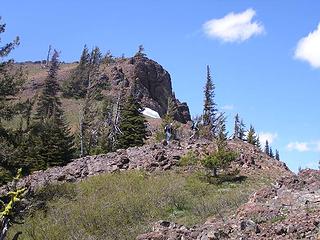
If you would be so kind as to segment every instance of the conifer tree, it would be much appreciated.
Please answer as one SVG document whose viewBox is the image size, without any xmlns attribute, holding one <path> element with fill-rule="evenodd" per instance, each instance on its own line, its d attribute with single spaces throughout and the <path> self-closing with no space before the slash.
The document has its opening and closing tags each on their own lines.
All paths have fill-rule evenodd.
<svg viewBox="0 0 320 240">
<path fill-rule="evenodd" d="M 35 122 L 32 124 L 30 132 L 30 137 L 34 138 L 36 142 L 35 147 L 31 152 L 35 151 L 35 160 L 43 163 L 39 166 L 35 166 L 32 168 L 43 168 L 43 164 L 47 167 L 62 165 L 66 164 L 73 156 L 73 138 L 67 125 L 65 122 L 64 114 L 58 94 L 59 88 L 57 77 L 59 66 L 58 52 L 55 49 L 53 54 L 44 87 L 42 93 L 39 98 L 36 113 Z"/>
<path fill-rule="evenodd" d="M 215 129 L 217 118 L 217 112 L 216 103 L 214 102 L 215 92 L 214 94 L 215 87 L 212 81 L 210 69 L 210 68 L 207 64 L 207 80 L 205 85 L 204 94 L 205 98 L 204 99 L 203 120 L 203 125 L 206 126 L 210 126 L 213 132 L 214 133 L 215 133 Z"/>
<path fill-rule="evenodd" d="M 243 120 L 240 121 L 239 132 L 239 138 L 240 140 L 244 140 L 245 138 L 245 131 L 246 133 L 245 127 L 246 127 L 243 121 Z"/>
<path fill-rule="evenodd" d="M 280 159 L 280 157 L 278 149 L 277 150 L 276 148 L 275 159 L 279 161 Z"/>
<path fill-rule="evenodd" d="M 140 46 L 139 44 L 138 51 L 135 55 L 135 57 L 146 57 L 144 46 L 141 44 Z"/>
<path fill-rule="evenodd" d="M 261 151 L 261 145 L 259 136 L 257 136 L 256 145 Z"/>
<path fill-rule="evenodd" d="M 11 120 L 19 111 L 21 104 L 16 102 L 16 96 L 19 92 L 25 80 L 25 75 L 21 68 L 16 68 L 12 59 L 7 60 L 9 57 L 9 55 L 14 48 L 19 45 L 19 39 L 17 36 L 16 39 L 9 43 L 0 46 L 0 184 L 9 181 L 15 171 L 14 167 L 15 153 L 17 148 L 15 140 L 13 137 L 13 131 L 2 126 L 2 120 Z M 0 22 L 0 34 L 5 32 L 6 25 Z M 0 41 L 1 43 L 1 36 Z M 1 22 L 1 16 L 0 19 Z"/>
<path fill-rule="evenodd" d="M 117 141 L 117 148 L 126 148 L 136 146 L 142 146 L 146 137 L 146 128 L 145 121 L 144 117 L 141 112 L 141 107 L 139 103 L 134 98 L 131 93 L 122 107 L 120 113 L 121 118 L 120 121 L 120 128 L 121 132 L 118 136 Z"/>
<path fill-rule="evenodd" d="M 166 117 L 171 120 L 168 121 L 172 122 L 174 120 L 175 114 L 177 110 L 177 107 L 174 96 L 175 95 L 168 97 L 168 106 L 166 116 Z"/>
<path fill-rule="evenodd" d="M 241 138 L 239 137 L 240 133 L 240 123 L 239 114 L 237 113 L 235 117 L 234 125 L 234 129 L 233 138 Z"/>
<path fill-rule="evenodd" d="M 268 140 L 266 140 L 265 147 L 264 151 L 266 155 L 267 154 L 269 157 L 270 155 L 270 149 Z"/>
<path fill-rule="evenodd" d="M 273 158 L 275 157 L 273 153 L 271 146 L 269 149 L 269 155 L 272 159 Z"/>
<path fill-rule="evenodd" d="M 256 146 L 257 142 L 257 138 L 254 127 L 251 125 L 250 124 L 250 128 L 248 132 L 247 138 L 247 142 L 251 144 Z"/>
<path fill-rule="evenodd" d="M 13 116 L 17 113 L 17 104 L 13 101 L 16 95 L 20 90 L 25 80 L 25 76 L 21 68 L 16 69 L 14 66 L 14 62 L 12 59 L 5 61 L 4 58 L 8 58 L 9 55 L 14 48 L 19 45 L 19 37 L 15 37 L 17 38 L 11 42 L 4 45 L 5 46 L 0 46 L 0 125 L 2 120 L 11 120 Z M 6 25 L 0 22 L 0 34 L 5 32 Z M 1 16 L 0 19 L 1 22 Z"/>
</svg>

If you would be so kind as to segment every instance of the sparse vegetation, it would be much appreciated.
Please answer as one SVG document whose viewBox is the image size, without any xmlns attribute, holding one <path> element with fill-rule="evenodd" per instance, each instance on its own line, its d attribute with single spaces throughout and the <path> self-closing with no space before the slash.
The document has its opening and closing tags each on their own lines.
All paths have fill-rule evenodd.
<svg viewBox="0 0 320 240">
<path fill-rule="evenodd" d="M 116 240 L 133 239 L 139 234 L 149 230 L 152 223 L 162 218 L 191 226 L 205 221 L 207 217 L 212 216 L 227 218 L 229 213 L 247 200 L 248 196 L 257 188 L 264 184 L 250 178 L 241 184 L 233 183 L 225 183 L 221 185 L 209 184 L 203 181 L 196 175 L 188 175 L 171 172 L 150 175 L 139 171 L 133 171 L 114 174 L 109 174 L 93 177 L 76 184 L 67 183 L 48 187 L 36 193 L 35 202 L 39 209 L 31 212 L 26 218 L 26 224 L 19 226 L 14 226 L 9 234 L 9 240 L 16 231 L 22 231 L 21 240 L 26 239 L 40 240 L 47 239 L 53 240 L 70 239 L 105 239 Z"/>
</svg>

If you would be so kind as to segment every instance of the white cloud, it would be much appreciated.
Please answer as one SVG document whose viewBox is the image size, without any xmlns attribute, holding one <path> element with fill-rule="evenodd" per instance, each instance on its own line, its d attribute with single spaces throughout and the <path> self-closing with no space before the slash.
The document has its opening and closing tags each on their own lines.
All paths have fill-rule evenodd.
<svg viewBox="0 0 320 240">
<path fill-rule="evenodd" d="M 320 152 L 320 140 L 316 141 L 302 142 L 295 141 L 297 142 L 291 142 L 287 145 L 287 149 L 291 151 L 295 150 L 301 152 L 311 151 L 314 152 Z"/>
<path fill-rule="evenodd" d="M 225 42 L 242 42 L 246 40 L 255 35 L 258 35 L 264 33 L 264 28 L 262 24 L 256 21 L 251 21 L 256 14 L 255 10 L 250 8 L 245 11 L 240 13 L 236 13 L 232 12 L 228 14 L 222 18 L 218 19 L 212 19 L 204 23 L 203 26 L 204 33 L 211 38 L 217 38 Z"/>
<path fill-rule="evenodd" d="M 230 104 L 232 105 L 226 105 L 220 108 L 223 110 L 227 110 L 225 111 L 229 110 L 233 110 L 234 109 L 234 105 Z"/>
<path fill-rule="evenodd" d="M 309 146 L 307 145 L 310 145 L 306 142 L 292 142 L 287 145 L 287 149 L 291 151 L 296 150 L 300 152 L 304 152 L 309 151 L 311 150 Z"/>
<path fill-rule="evenodd" d="M 300 60 L 307 61 L 312 67 L 316 68 L 320 68 L 320 22 L 317 28 L 317 29 L 310 33 L 305 37 L 304 37 L 298 41 L 297 47 L 295 51 L 295 58 Z"/>
<path fill-rule="evenodd" d="M 264 145 L 267 139 L 268 141 L 269 142 L 267 143 L 272 144 L 274 141 L 278 136 L 278 134 L 276 133 L 265 132 L 261 132 L 258 134 L 260 142 Z"/>
</svg>

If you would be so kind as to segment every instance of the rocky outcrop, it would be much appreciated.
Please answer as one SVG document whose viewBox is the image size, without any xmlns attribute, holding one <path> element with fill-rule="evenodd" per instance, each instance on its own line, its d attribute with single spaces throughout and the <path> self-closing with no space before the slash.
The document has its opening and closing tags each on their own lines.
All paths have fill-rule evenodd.
<svg viewBox="0 0 320 240">
<path fill-rule="evenodd" d="M 135 83 L 135 95 L 141 101 L 142 106 L 150 108 L 158 112 L 161 117 L 162 117 L 166 114 L 168 106 L 168 98 L 171 97 L 175 98 L 173 92 L 170 74 L 158 63 L 146 57 L 140 55 L 131 58 L 118 60 L 104 67 L 103 72 L 107 77 L 112 86 L 112 90 L 118 90 L 121 84 L 131 90 Z M 176 100 L 177 107 L 177 111 L 175 115 L 176 120 L 185 123 L 191 120 L 189 109 L 187 103 L 182 103 L 178 100 Z"/>
<path fill-rule="evenodd" d="M 147 107 L 158 112 L 161 117 L 162 117 L 166 114 L 168 106 L 168 97 L 174 97 L 170 75 L 159 63 L 144 56 L 137 55 L 130 58 L 115 58 L 108 62 L 101 64 L 100 73 L 101 73 L 100 80 L 108 82 L 108 90 L 102 91 L 112 99 L 117 99 L 120 93 L 124 90 L 128 94 L 132 89 L 135 83 L 135 94 L 141 103 L 143 107 Z M 43 86 L 43 82 L 47 75 L 46 69 L 41 68 L 41 64 L 26 63 L 22 65 L 26 70 L 30 69 L 29 78 L 24 87 L 23 96 L 28 97 L 34 96 Z M 185 123 L 191 119 L 189 109 L 187 103 L 182 103 L 176 99 L 177 109 L 175 116 L 178 121 Z M 58 73 L 58 80 L 62 85 L 62 82 L 67 81 L 77 64 L 73 63 L 74 64 L 62 64 Z"/>
<path fill-rule="evenodd" d="M 287 176 L 278 181 L 275 185 L 263 189 L 252 195 L 247 203 L 240 207 L 235 215 L 230 219 L 225 222 L 220 219 L 214 218 L 207 221 L 204 225 L 192 228 L 188 228 L 184 226 L 164 221 L 157 222 L 154 227 L 152 232 L 140 235 L 136 240 L 165 240 L 174 239 L 197 240 L 239 239 L 311 239 L 315 240 L 320 239 L 320 170 L 309 170 L 301 171 L 298 175 Z"/>
<path fill-rule="evenodd" d="M 214 151 L 215 147 L 214 143 L 210 141 L 202 139 L 195 142 L 181 141 L 173 141 L 169 146 L 164 143 L 153 144 L 145 145 L 141 147 L 134 147 L 126 149 L 121 149 L 111 153 L 94 156 L 90 156 L 73 160 L 72 162 L 65 166 L 51 168 L 44 171 L 38 171 L 20 180 L 18 186 L 28 186 L 31 191 L 49 184 L 63 182 L 72 182 L 79 181 L 88 177 L 104 173 L 109 173 L 135 169 L 139 169 L 151 172 L 156 171 L 165 171 L 175 168 L 180 158 L 189 151 L 191 151 L 199 155 L 200 157 L 207 153 Z M 231 140 L 228 145 L 240 154 L 232 166 L 232 168 L 236 168 L 240 170 L 240 174 L 245 175 L 262 175 L 274 179 L 279 179 L 280 176 L 289 176 L 293 174 L 286 168 L 284 164 L 276 160 L 270 158 L 265 154 L 259 151 L 253 146 L 241 141 Z M 11 186 L 9 184 L 0 188 L 0 196 L 5 194 Z"/>
</svg>

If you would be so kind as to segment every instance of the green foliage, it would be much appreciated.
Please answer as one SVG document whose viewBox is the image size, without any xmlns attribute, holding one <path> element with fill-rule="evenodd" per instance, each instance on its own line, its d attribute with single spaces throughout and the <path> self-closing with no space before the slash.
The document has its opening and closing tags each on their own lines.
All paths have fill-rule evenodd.
<svg viewBox="0 0 320 240">
<path fill-rule="evenodd" d="M 68 80 L 63 83 L 62 89 L 64 97 L 69 98 L 82 98 L 86 97 L 88 91 L 93 87 L 95 87 L 95 99 L 101 99 L 102 96 L 101 91 L 107 87 L 107 83 L 106 83 L 104 78 L 101 78 L 99 69 L 102 61 L 102 55 L 99 48 L 95 47 L 90 54 L 88 49 L 85 45 L 82 53 L 80 59 L 79 63 L 75 69 L 70 76 Z"/>
<path fill-rule="evenodd" d="M 192 151 L 187 152 L 184 156 L 183 155 L 179 161 L 179 166 L 188 166 L 195 165 L 200 162 L 198 161 L 200 160 L 198 156 Z"/>
<path fill-rule="evenodd" d="M 150 175 L 137 171 L 102 175 L 90 178 L 75 185 L 69 183 L 53 187 L 40 193 L 39 198 L 46 199 L 45 207 L 31 213 L 26 218 L 26 224 L 19 226 L 14 226 L 9 233 L 9 240 L 17 230 L 24 232 L 19 239 L 24 240 L 28 239 L 39 240 L 48 239 L 52 240 L 71 239 L 85 240 L 89 239 L 124 240 L 135 239 L 137 235 L 150 230 L 150 223 L 163 219 L 191 226 L 202 223 L 210 216 L 227 218 L 230 210 L 231 211 L 247 201 L 248 197 L 256 188 L 261 187 L 259 181 L 249 179 L 241 183 L 226 183 L 219 185 L 209 184 L 200 180 L 199 176 L 173 173 L 163 173 Z"/>
<path fill-rule="evenodd" d="M 57 76 L 59 67 L 58 52 L 55 50 L 51 60 L 51 63 L 42 93 L 40 94 L 37 106 L 35 119 L 25 131 L 21 134 L 17 148 L 16 161 L 20 168 L 21 166 L 26 174 L 36 170 L 42 170 L 54 166 L 66 165 L 73 156 L 73 138 L 65 121 L 60 99 L 58 95 L 59 87 Z"/>
<path fill-rule="evenodd" d="M 205 97 L 204 100 L 203 119 L 203 124 L 204 126 L 211 125 L 213 128 L 216 120 L 216 115 L 217 111 L 216 104 L 214 101 L 214 95 L 215 97 L 214 89 L 215 91 L 215 86 L 212 81 L 210 70 L 210 68 L 211 67 L 207 66 L 207 79 L 204 92 Z"/>
<path fill-rule="evenodd" d="M 117 140 L 117 148 L 126 148 L 136 146 L 142 146 L 146 137 L 146 128 L 145 121 L 144 117 L 141 112 L 141 107 L 139 103 L 134 99 L 132 95 L 130 95 L 125 103 L 122 107 L 120 111 L 121 120 L 120 121 L 120 126 L 121 134 L 118 135 Z"/>
<path fill-rule="evenodd" d="M 247 138 L 247 142 L 251 144 L 256 146 L 257 144 L 257 138 L 255 130 L 253 126 L 251 125 L 250 124 L 250 128 L 248 132 Z"/>
<path fill-rule="evenodd" d="M 225 149 L 220 149 L 218 150 L 212 154 L 208 155 L 202 159 L 202 163 L 204 167 L 205 167 L 212 171 L 211 174 L 211 176 L 216 177 L 217 175 L 217 171 L 218 169 L 222 169 L 226 170 L 229 166 L 231 163 L 231 162 L 235 160 L 237 155 L 233 152 Z"/>
<path fill-rule="evenodd" d="M 18 209 L 18 206 L 25 193 L 27 189 L 25 188 L 16 188 L 16 184 L 19 179 L 21 178 L 22 174 L 22 169 L 19 169 L 13 183 L 13 189 L 7 193 L 6 199 L 7 197 L 9 200 L 5 202 L 5 201 L 0 200 L 0 239 L 5 239 L 7 234 L 7 232 L 11 226 L 15 223 L 17 223 L 18 218 L 21 219 L 20 213 Z"/>
</svg>

